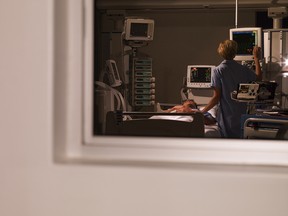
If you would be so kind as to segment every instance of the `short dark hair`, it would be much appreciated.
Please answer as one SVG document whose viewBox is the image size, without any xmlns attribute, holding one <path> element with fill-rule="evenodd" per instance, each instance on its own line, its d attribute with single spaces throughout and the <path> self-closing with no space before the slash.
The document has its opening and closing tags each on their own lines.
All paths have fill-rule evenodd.
<svg viewBox="0 0 288 216">
<path fill-rule="evenodd" d="M 183 101 L 183 105 L 185 102 L 193 102 L 193 104 L 189 104 L 189 107 L 192 109 L 198 109 L 197 102 L 196 104 L 195 100 L 191 99 L 186 99 L 188 100 Z"/>
</svg>

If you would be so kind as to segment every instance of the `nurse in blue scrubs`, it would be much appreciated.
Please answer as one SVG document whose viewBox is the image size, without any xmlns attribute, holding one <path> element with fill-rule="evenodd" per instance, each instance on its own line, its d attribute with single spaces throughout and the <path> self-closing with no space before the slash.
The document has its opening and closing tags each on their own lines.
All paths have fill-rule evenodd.
<svg viewBox="0 0 288 216">
<path fill-rule="evenodd" d="M 255 46 L 253 50 L 253 54 L 255 63 L 255 72 L 247 67 L 240 64 L 236 61 L 234 59 L 237 52 L 237 43 L 232 40 L 226 40 L 221 42 L 217 50 L 219 55 L 224 59 L 219 66 L 216 67 L 212 76 L 212 80 L 213 96 L 204 109 L 202 109 L 202 112 L 205 113 L 213 107 L 219 103 L 219 107 L 217 115 L 217 120 L 221 134 L 223 138 L 241 138 L 241 115 L 246 113 L 247 103 L 240 103 L 236 101 L 231 99 L 231 92 L 237 90 L 239 83 L 248 83 L 252 81 L 261 80 L 262 78 L 262 73 L 259 61 L 261 55 L 261 51 L 259 47 Z"/>
</svg>

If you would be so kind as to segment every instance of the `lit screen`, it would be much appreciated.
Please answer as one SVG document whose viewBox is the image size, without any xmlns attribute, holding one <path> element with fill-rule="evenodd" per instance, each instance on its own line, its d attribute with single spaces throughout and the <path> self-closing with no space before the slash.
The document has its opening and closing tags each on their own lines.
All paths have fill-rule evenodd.
<svg viewBox="0 0 288 216">
<path fill-rule="evenodd" d="M 211 82 L 211 68 L 209 67 L 205 68 L 203 67 L 199 68 L 193 67 L 195 68 L 191 68 L 190 78 L 190 82 L 209 83 Z"/>
<path fill-rule="evenodd" d="M 142 37 L 142 36 L 146 37 L 148 33 L 148 24 L 146 23 L 132 23 L 131 25 L 130 36 L 137 37 Z"/>
<path fill-rule="evenodd" d="M 253 53 L 253 48 L 256 44 L 256 33 L 253 31 L 246 31 L 242 32 L 233 32 L 233 40 L 237 42 L 238 44 L 238 49 L 237 54 L 240 55 L 252 55 Z"/>
</svg>

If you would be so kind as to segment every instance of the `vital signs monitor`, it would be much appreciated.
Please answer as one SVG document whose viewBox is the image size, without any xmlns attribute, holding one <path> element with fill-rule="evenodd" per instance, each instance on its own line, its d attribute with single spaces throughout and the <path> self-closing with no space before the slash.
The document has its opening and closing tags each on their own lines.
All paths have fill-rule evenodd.
<svg viewBox="0 0 288 216">
<path fill-rule="evenodd" d="M 210 88 L 211 86 L 211 84 L 212 74 L 215 68 L 215 66 L 211 65 L 188 65 L 187 68 L 187 87 L 190 88 Z"/>
<path fill-rule="evenodd" d="M 262 29 L 258 27 L 250 27 L 248 28 L 236 28 L 230 29 L 230 40 L 233 40 L 237 42 L 238 46 L 237 54 L 236 55 L 234 59 L 237 61 L 252 61 L 253 59 L 253 47 L 256 46 L 261 47 L 262 43 Z"/>
<path fill-rule="evenodd" d="M 154 30 L 154 20 L 149 19 L 135 18 L 127 18 L 125 21 L 124 31 L 125 35 L 125 40 L 130 41 L 151 41 L 153 40 Z"/>
<path fill-rule="evenodd" d="M 122 82 L 120 78 L 117 66 L 115 61 L 113 60 L 107 60 L 106 63 L 106 71 L 108 75 L 109 82 L 112 87 L 116 87 L 121 85 Z"/>
</svg>

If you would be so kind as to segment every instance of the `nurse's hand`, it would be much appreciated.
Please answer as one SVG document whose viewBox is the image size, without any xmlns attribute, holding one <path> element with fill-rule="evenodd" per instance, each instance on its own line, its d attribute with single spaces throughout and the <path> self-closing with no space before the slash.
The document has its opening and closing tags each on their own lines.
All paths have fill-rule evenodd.
<svg viewBox="0 0 288 216">
<path fill-rule="evenodd" d="M 253 51 L 254 60 L 259 60 L 261 57 L 261 48 L 257 46 L 254 46 Z"/>
</svg>

